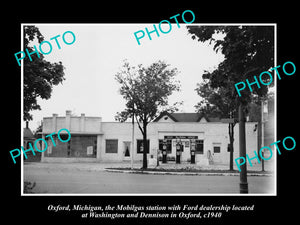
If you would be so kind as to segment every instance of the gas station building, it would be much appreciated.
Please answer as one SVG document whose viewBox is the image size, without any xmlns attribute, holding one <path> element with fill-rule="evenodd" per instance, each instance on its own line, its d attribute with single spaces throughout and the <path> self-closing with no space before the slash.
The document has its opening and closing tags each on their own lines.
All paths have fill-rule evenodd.
<svg viewBox="0 0 300 225">
<path fill-rule="evenodd" d="M 114 162 L 131 161 L 131 154 L 134 161 L 142 161 L 144 148 L 141 131 L 140 131 L 136 122 L 134 126 L 134 148 L 131 152 L 132 144 L 132 122 L 103 122 L 101 117 L 89 117 L 84 114 L 80 116 L 72 116 L 71 111 L 67 110 L 65 116 L 59 116 L 55 114 L 50 117 L 43 118 L 42 138 L 46 139 L 48 144 L 47 150 L 42 153 L 41 162 L 105 162 L 110 161 Z M 147 157 L 163 159 L 170 161 L 190 162 L 194 160 L 196 164 L 201 165 L 213 164 L 214 163 L 229 164 L 230 159 L 228 126 L 230 120 L 224 119 L 207 117 L 196 113 L 170 113 L 164 112 L 147 126 Z M 246 150 L 252 152 L 258 149 L 257 142 L 257 122 L 246 122 Z M 65 143 L 60 142 L 57 137 L 53 136 L 56 145 L 54 147 L 50 137 L 46 138 L 47 135 L 56 132 L 64 127 L 71 132 L 71 138 L 69 142 Z M 239 136 L 238 123 L 234 128 L 234 158 L 239 157 Z"/>
</svg>

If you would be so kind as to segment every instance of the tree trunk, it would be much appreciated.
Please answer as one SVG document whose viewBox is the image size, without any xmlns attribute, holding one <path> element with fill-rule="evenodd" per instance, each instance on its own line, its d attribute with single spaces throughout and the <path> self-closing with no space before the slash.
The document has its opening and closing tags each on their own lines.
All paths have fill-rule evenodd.
<svg viewBox="0 0 300 225">
<path fill-rule="evenodd" d="M 144 145 L 143 154 L 143 167 L 141 168 L 146 169 L 147 169 L 147 151 L 149 147 L 147 143 L 147 124 L 143 123 L 143 147 Z"/>
<path fill-rule="evenodd" d="M 234 150 L 233 146 L 234 142 L 234 129 L 235 123 L 229 123 L 229 132 L 230 148 L 230 163 L 229 168 L 230 166 L 229 170 L 233 171 L 233 154 Z"/>
</svg>

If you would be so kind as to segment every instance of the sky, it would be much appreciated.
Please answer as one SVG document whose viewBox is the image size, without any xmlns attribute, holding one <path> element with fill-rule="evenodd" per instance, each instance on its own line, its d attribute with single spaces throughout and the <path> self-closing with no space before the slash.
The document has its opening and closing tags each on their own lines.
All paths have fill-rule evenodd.
<svg viewBox="0 0 300 225">
<path fill-rule="evenodd" d="M 103 121 L 114 121 L 115 114 L 125 109 L 125 102 L 119 92 L 120 86 L 115 79 L 115 75 L 121 68 L 125 59 L 133 66 L 140 64 L 147 66 L 156 61 L 162 60 L 169 64 L 169 68 L 177 68 L 179 72 L 176 78 L 181 84 L 181 91 L 176 93 L 169 97 L 169 103 L 171 104 L 177 101 L 183 101 L 183 105 L 179 108 L 179 112 L 195 112 L 195 105 L 201 100 L 195 90 L 196 84 L 201 82 L 204 70 L 213 71 L 224 58 L 221 53 L 215 53 L 212 46 L 192 39 L 186 28 L 186 24 L 181 24 L 179 29 L 175 23 L 168 34 L 159 33 L 159 38 L 155 32 L 151 34 L 152 40 L 148 38 L 146 33 L 144 38 L 140 39 L 141 45 L 137 44 L 134 33 L 140 30 L 153 29 L 153 24 L 29 24 L 37 26 L 44 37 L 44 41 L 49 41 L 52 45 L 52 52 L 44 56 L 46 61 L 55 62 L 61 61 L 65 69 L 65 79 L 62 84 L 53 87 L 51 98 L 47 100 L 37 99 L 42 110 L 30 111 L 34 119 L 28 124 L 32 131 L 36 129 L 44 117 L 51 117 L 54 112 L 60 116 L 65 116 L 66 110 L 72 110 L 73 114 L 79 116 L 82 112 L 87 116 L 101 116 Z M 61 38 L 66 31 L 72 31 L 77 39 L 70 45 L 66 45 Z M 57 48 L 55 41 L 49 39 L 60 34 L 58 39 L 61 49 Z M 67 41 L 72 41 L 71 35 L 65 35 Z M 47 53 L 47 45 L 43 45 L 43 49 Z M 38 47 L 38 43 L 32 42 Z"/>
</svg>

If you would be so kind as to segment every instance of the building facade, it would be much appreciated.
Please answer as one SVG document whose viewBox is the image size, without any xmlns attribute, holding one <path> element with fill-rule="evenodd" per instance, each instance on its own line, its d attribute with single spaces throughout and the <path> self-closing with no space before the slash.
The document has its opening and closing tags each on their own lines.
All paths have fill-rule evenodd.
<svg viewBox="0 0 300 225">
<path fill-rule="evenodd" d="M 170 161 L 176 157 L 176 149 L 180 148 L 181 162 L 190 162 L 191 158 L 191 145 L 195 150 L 195 159 L 197 164 L 219 163 L 224 164 L 229 163 L 230 152 L 228 150 L 229 139 L 228 132 L 228 120 L 224 120 L 216 118 L 208 118 L 196 113 L 163 113 L 147 126 L 147 137 L 148 149 L 143 147 L 142 135 L 136 122 L 134 128 L 134 148 L 131 152 L 132 144 L 132 123 L 128 122 L 103 122 L 101 117 L 88 117 L 83 114 L 80 116 L 71 116 L 71 111 L 66 111 L 66 116 L 60 118 L 56 113 L 51 117 L 45 117 L 43 120 L 42 138 L 46 139 L 48 144 L 47 150 L 42 153 L 42 162 L 56 162 L 60 161 L 64 162 L 77 161 L 95 162 L 114 161 L 129 161 L 132 155 L 134 161 L 142 161 L 144 149 L 148 152 L 147 157 L 160 158 L 165 144 L 167 153 L 167 159 Z M 246 144 L 247 150 L 252 152 L 257 150 L 257 139 L 256 122 L 246 122 Z M 49 134 L 56 132 L 63 128 L 69 129 L 71 136 L 71 140 L 66 143 L 60 142 L 54 135 L 55 147 L 50 138 L 44 138 Z M 239 152 L 238 123 L 234 130 L 234 158 L 239 157 Z"/>
<path fill-rule="evenodd" d="M 26 126 L 27 127 L 23 128 L 23 145 L 25 149 L 29 149 L 31 144 L 33 146 L 36 139 L 36 138 L 29 127 L 28 123 L 30 122 L 26 121 Z M 41 153 L 37 151 L 35 151 L 35 155 L 34 156 L 32 151 L 28 151 L 27 153 L 26 151 L 26 158 L 24 154 L 23 156 L 25 161 L 28 162 L 37 162 L 41 160 Z"/>
</svg>

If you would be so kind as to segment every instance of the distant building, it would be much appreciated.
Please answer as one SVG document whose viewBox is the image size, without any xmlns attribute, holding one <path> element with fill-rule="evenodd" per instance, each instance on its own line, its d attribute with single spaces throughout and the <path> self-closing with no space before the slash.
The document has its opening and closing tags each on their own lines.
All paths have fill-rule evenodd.
<svg viewBox="0 0 300 225">
<path fill-rule="evenodd" d="M 264 122 L 264 146 L 271 146 L 269 145 L 277 140 L 275 140 L 274 119 L 274 108 L 275 110 L 274 102 L 274 98 L 272 98 L 267 101 L 267 104 L 264 105 L 264 114 L 263 118 Z"/>
<path fill-rule="evenodd" d="M 29 129 L 28 121 L 26 121 L 26 126 L 27 127 L 23 128 L 23 135 L 24 139 L 23 140 L 23 145 L 24 149 L 29 149 L 30 147 L 30 143 L 33 147 L 36 139 L 32 132 L 30 128 Z M 40 161 L 41 159 L 41 153 L 36 151 L 35 152 L 36 155 L 33 155 L 32 151 L 28 151 L 27 153 L 26 151 L 27 158 L 26 160 L 24 155 L 24 160 L 28 161 L 26 162 L 33 161 Z"/>
<path fill-rule="evenodd" d="M 63 128 L 69 129 L 71 136 L 71 140 L 65 144 L 54 138 L 57 147 L 54 147 L 50 138 L 46 139 L 48 143 L 48 149 L 42 153 L 42 161 L 47 162 L 60 161 L 64 162 L 75 161 L 84 161 L 88 162 L 97 161 L 123 161 L 130 160 L 132 133 L 132 122 L 103 122 L 101 117 L 88 117 L 83 114 L 80 116 L 71 116 L 71 111 L 68 110 L 63 118 L 54 113 L 52 117 L 45 117 L 43 121 L 42 138 Z M 229 138 L 228 135 L 228 119 L 211 118 L 195 113 L 163 113 L 147 126 L 148 149 L 147 150 L 149 159 L 151 154 L 156 158 L 158 153 L 163 147 L 164 142 L 167 146 L 168 159 L 173 159 L 176 155 L 176 144 L 180 145 L 181 162 L 190 161 L 191 153 L 191 144 L 195 145 L 196 163 L 200 164 L 208 164 L 210 158 L 215 163 L 229 164 L 230 153 L 228 151 Z M 247 150 L 252 152 L 257 149 L 257 122 L 246 122 L 246 142 Z M 135 124 L 133 160 L 142 160 L 144 149 L 142 145 L 142 135 L 136 123 Z M 238 123 L 234 130 L 234 158 L 239 157 L 239 152 Z"/>
</svg>

